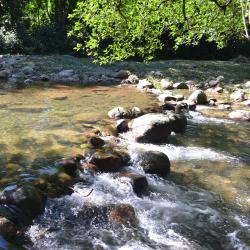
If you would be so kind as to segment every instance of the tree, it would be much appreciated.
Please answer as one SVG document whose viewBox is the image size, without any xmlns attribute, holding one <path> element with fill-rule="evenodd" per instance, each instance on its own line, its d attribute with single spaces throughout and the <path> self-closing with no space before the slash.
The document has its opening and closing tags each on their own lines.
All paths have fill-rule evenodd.
<svg viewBox="0 0 250 250">
<path fill-rule="evenodd" d="M 76 46 L 76 50 L 84 50 L 88 55 L 93 56 L 101 63 L 107 63 L 121 60 L 138 55 L 146 60 L 151 60 L 156 52 L 169 42 L 162 40 L 162 35 L 167 34 L 175 43 L 174 47 L 177 48 L 181 45 L 197 45 L 201 39 L 205 39 L 210 42 L 215 42 L 219 48 L 225 46 L 230 39 L 240 39 L 244 31 L 244 26 L 242 20 L 242 9 L 240 0 L 152 0 L 86 0 L 78 2 L 77 7 L 69 17 L 73 22 L 72 30 L 69 32 L 69 36 L 73 36 L 80 41 Z"/>
</svg>

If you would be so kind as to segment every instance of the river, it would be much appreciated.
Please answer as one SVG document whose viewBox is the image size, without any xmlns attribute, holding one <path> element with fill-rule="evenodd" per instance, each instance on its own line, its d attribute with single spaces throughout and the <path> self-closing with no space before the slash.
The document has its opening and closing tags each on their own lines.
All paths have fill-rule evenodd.
<svg viewBox="0 0 250 250">
<path fill-rule="evenodd" d="M 129 132 L 120 136 L 120 144 L 128 148 L 132 160 L 125 170 L 145 174 L 136 161 L 137 153 L 142 149 L 163 151 L 171 160 L 171 172 L 167 179 L 146 174 L 150 191 L 148 195 L 141 197 L 136 196 L 126 179 L 120 180 L 107 173 L 100 173 L 95 176 L 90 175 L 87 181 L 79 181 L 74 187 L 74 194 L 48 200 L 44 214 L 38 217 L 27 230 L 27 235 L 33 244 L 27 244 L 26 248 L 31 249 L 177 249 L 250 249 L 250 166 L 250 128 L 248 123 L 239 123 L 223 118 L 216 118 L 191 111 L 188 116 L 188 128 L 184 135 L 171 135 L 168 143 L 157 145 L 136 143 Z M 45 173 L 54 172 L 54 161 L 63 157 L 82 152 L 81 146 L 83 142 L 82 133 L 93 125 L 103 125 L 107 111 L 116 106 L 135 107 L 150 107 L 154 101 L 153 96 L 141 93 L 131 88 L 105 87 L 89 87 L 85 88 L 57 85 L 49 86 L 17 89 L 2 88 L 0 92 L 0 129 L 1 133 L 0 144 L 0 185 L 2 189 L 21 182 L 29 182 Z M 88 218 L 90 206 L 100 207 L 115 203 L 125 203 L 134 206 L 138 222 L 138 227 L 119 227 L 106 223 L 100 218 Z M 2 249 L 13 249 L 2 241 Z M 92 189 L 94 190 L 88 197 L 83 196 Z"/>
</svg>

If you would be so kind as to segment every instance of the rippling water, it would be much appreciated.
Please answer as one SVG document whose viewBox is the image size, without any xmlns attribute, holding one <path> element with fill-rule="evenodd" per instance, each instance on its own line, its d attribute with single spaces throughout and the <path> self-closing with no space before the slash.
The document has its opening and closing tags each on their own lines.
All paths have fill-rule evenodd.
<svg viewBox="0 0 250 250">
<path fill-rule="evenodd" d="M 149 184 L 149 194 L 142 197 L 136 196 L 126 178 L 117 179 L 110 174 L 105 173 L 95 176 L 89 175 L 86 183 L 86 175 L 82 182 L 77 183 L 74 187 L 75 192 L 71 195 L 49 200 L 44 214 L 37 218 L 32 226 L 28 229 L 27 234 L 33 243 L 25 246 L 29 249 L 135 249 L 238 249 L 245 250 L 250 249 L 250 220 L 249 216 L 250 208 L 250 150 L 250 131 L 249 124 L 232 122 L 226 119 L 219 119 L 206 117 L 197 112 L 190 112 L 187 132 L 183 135 L 171 135 L 168 143 L 159 145 L 135 143 L 129 132 L 120 137 L 120 144 L 127 147 L 132 158 L 131 165 L 127 166 L 124 171 L 135 172 L 144 174 L 141 168 L 137 165 L 137 152 L 143 150 L 158 150 L 167 154 L 170 159 L 172 167 L 170 177 L 162 178 L 146 174 Z M 152 99 L 133 90 L 112 88 L 97 88 L 101 92 L 92 89 L 80 89 L 68 88 L 73 92 L 72 99 L 67 89 L 68 98 L 61 101 L 50 99 L 49 95 L 58 95 L 58 88 L 54 89 L 49 88 L 44 90 L 23 90 L 13 97 L 11 92 L 9 98 L 13 100 L 1 112 L 1 120 L 5 118 L 5 146 L 8 150 L 0 153 L 4 156 L 10 151 L 25 153 L 29 149 L 29 160 L 35 154 L 40 160 L 34 165 L 24 159 L 20 162 L 16 163 L 5 157 L 5 164 L 16 164 L 44 170 L 48 165 L 46 152 L 55 146 L 58 153 L 51 158 L 65 154 L 69 154 L 79 149 L 79 142 L 75 138 L 75 132 L 81 132 L 80 123 L 98 123 L 98 119 L 103 118 L 107 110 L 118 105 L 123 107 L 126 102 L 133 106 L 143 106 L 148 104 Z M 131 204 L 134 208 L 139 222 L 138 227 L 115 226 L 103 220 L 101 216 L 96 216 L 94 209 L 117 203 Z M 15 111 L 15 106 L 18 101 L 18 94 L 23 99 L 21 106 L 37 104 L 46 103 L 47 110 L 40 113 Z M 38 140 L 53 139 L 53 143 L 36 144 L 24 143 L 19 150 L 16 140 L 25 139 L 26 135 L 21 136 L 25 131 Z M 2 167 L 2 175 L 7 179 L 7 167 Z M 82 95 L 91 95 L 93 99 L 84 101 Z M 97 97 L 96 93 L 106 93 L 101 98 Z M 16 170 L 22 172 L 29 173 L 24 166 L 24 170 Z M 85 197 L 92 188 L 94 190 L 89 196 Z M 87 111 L 94 105 L 94 111 Z M 67 142 L 60 144 L 61 139 Z M 65 95 L 65 91 L 59 94 Z M 6 120 L 7 114 L 10 118 Z"/>
</svg>

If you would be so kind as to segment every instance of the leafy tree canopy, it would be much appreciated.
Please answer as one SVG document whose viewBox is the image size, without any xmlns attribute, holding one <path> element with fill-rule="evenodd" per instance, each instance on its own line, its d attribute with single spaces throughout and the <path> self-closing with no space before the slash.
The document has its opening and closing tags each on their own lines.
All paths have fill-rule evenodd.
<svg viewBox="0 0 250 250">
<path fill-rule="evenodd" d="M 220 49 L 231 39 L 241 38 L 244 31 L 244 23 L 242 17 L 242 7 L 246 8 L 246 1 L 240 0 L 86 0 L 84 1 L 79 1 L 75 10 L 69 17 L 73 23 L 72 29 L 69 32 L 69 36 L 73 36 L 79 41 L 75 50 L 84 50 L 87 54 L 96 58 L 99 62 L 104 63 L 112 62 L 126 59 L 135 56 L 139 56 L 147 60 L 151 60 L 154 56 L 156 51 L 160 49 L 169 42 L 161 38 L 166 34 L 174 41 L 174 47 L 177 48 L 181 45 L 197 45 L 201 39 L 205 39 L 210 42 L 215 42 Z"/>
</svg>

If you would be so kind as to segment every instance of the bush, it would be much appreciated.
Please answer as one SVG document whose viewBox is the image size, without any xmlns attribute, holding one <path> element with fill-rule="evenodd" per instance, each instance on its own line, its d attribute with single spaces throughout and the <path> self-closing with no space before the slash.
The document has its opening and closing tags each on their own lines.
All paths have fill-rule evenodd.
<svg viewBox="0 0 250 250">
<path fill-rule="evenodd" d="M 16 53 L 22 51 L 22 42 L 19 38 L 17 34 L 14 30 L 8 30 L 4 27 L 0 27 L 0 52 L 3 53 Z"/>
</svg>

